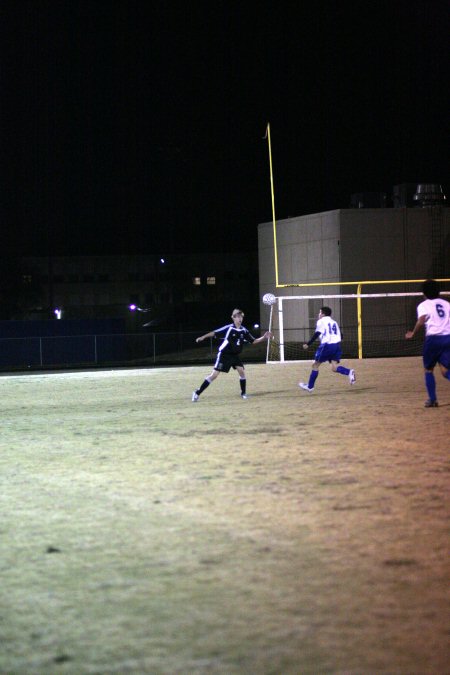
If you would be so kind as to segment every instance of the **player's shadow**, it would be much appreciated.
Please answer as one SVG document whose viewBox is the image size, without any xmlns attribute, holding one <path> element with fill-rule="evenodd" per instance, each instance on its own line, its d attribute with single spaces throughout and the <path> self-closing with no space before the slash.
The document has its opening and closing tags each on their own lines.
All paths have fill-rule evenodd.
<svg viewBox="0 0 450 675">
<path fill-rule="evenodd" d="M 321 389 L 317 388 L 316 387 L 312 393 L 304 392 L 298 387 L 299 394 L 300 393 L 306 397 L 329 396 L 349 396 L 347 395 L 355 396 L 372 391 L 372 392 L 378 389 L 374 386 L 372 387 L 366 387 L 350 388 L 339 390 L 327 390 L 325 387 Z"/>
<path fill-rule="evenodd" d="M 292 395 L 292 388 L 288 388 L 288 389 L 279 390 L 273 391 L 275 390 L 269 390 L 262 392 L 252 392 L 248 394 L 248 397 L 251 398 L 273 397 L 280 394 L 283 395 L 288 394 Z"/>
</svg>

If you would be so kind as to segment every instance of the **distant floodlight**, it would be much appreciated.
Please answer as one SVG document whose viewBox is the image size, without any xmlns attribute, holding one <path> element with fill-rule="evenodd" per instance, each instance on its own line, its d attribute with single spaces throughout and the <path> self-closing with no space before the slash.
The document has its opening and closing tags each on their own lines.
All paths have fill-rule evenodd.
<svg viewBox="0 0 450 675">
<path fill-rule="evenodd" d="M 260 327 L 258 323 L 256 323 L 252 326 L 256 329 Z"/>
<path fill-rule="evenodd" d="M 164 258 L 160 258 L 160 262 L 163 264 L 165 264 L 165 259 Z"/>
<path fill-rule="evenodd" d="M 55 314 L 57 319 L 61 319 L 62 317 L 62 310 L 58 308 L 55 308 L 54 313 Z"/>
<path fill-rule="evenodd" d="M 143 308 L 138 306 L 134 304 L 130 304 L 132 305 L 129 305 L 129 310 L 132 311 L 143 312 L 147 312 L 151 311 L 151 308 Z"/>
</svg>

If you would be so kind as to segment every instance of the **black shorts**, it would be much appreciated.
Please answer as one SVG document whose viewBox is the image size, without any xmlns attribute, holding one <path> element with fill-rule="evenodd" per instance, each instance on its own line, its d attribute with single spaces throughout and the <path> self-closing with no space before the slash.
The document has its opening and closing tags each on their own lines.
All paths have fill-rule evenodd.
<svg viewBox="0 0 450 675">
<path fill-rule="evenodd" d="M 235 369 L 239 366 L 244 368 L 244 364 L 242 362 L 240 358 L 240 354 L 225 353 L 219 352 L 216 359 L 214 366 L 214 370 L 227 373 L 230 371 L 230 367 Z"/>
</svg>

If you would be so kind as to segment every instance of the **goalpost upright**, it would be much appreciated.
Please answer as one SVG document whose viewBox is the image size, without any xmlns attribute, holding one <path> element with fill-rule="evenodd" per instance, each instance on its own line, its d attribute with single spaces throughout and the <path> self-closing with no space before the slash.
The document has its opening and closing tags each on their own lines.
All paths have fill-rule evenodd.
<svg viewBox="0 0 450 675">
<path fill-rule="evenodd" d="M 272 208 L 273 232 L 274 246 L 275 252 L 277 249 L 276 219 L 275 212 L 274 184 L 273 175 L 272 152 L 271 146 L 270 123 L 267 123 L 266 132 L 266 136 L 265 136 L 268 140 L 269 164 L 270 172 L 271 198 Z M 278 257 L 279 256 L 275 255 L 275 271 L 276 287 L 278 287 Z"/>
<path fill-rule="evenodd" d="M 398 313 L 405 315 L 407 311 L 411 315 L 403 320 L 411 321 L 412 313 L 412 305 L 406 299 L 410 297 L 422 297 L 420 292 L 406 292 L 409 285 L 423 283 L 424 279 L 389 279 L 350 281 L 340 281 L 289 283 L 280 283 L 279 276 L 278 246 L 277 237 L 277 223 L 275 213 L 274 180 L 273 176 L 272 147 L 270 128 L 270 122 L 267 125 L 265 137 L 268 143 L 272 210 L 274 257 L 275 289 L 285 289 L 289 288 L 308 289 L 319 288 L 324 291 L 328 288 L 340 289 L 347 286 L 356 291 L 350 294 L 290 296 L 277 296 L 277 306 L 271 306 L 269 324 L 269 329 L 272 330 L 275 324 L 280 335 L 278 360 L 284 361 L 286 357 L 287 342 L 285 338 L 286 330 L 292 330 L 288 316 L 286 321 L 283 310 L 283 303 L 292 299 L 297 301 L 334 299 L 343 301 L 352 300 L 356 302 L 355 320 L 351 320 L 351 329 L 355 328 L 354 342 L 357 346 L 357 358 L 363 358 L 363 344 L 369 329 L 374 333 L 378 330 L 381 334 L 383 328 L 395 326 L 398 334 L 401 322 L 398 316 L 391 317 L 389 313 L 393 307 L 399 309 Z M 365 318 L 363 311 L 363 299 L 376 299 L 384 299 L 405 298 L 403 306 L 398 301 L 386 306 L 386 314 L 378 316 L 380 320 L 377 325 L 371 316 L 367 324 L 367 310 Z M 368 288 L 396 285 L 404 285 L 403 293 L 391 292 L 381 292 L 367 293 Z M 450 295 L 450 278 L 435 278 L 445 286 L 441 295 Z M 298 330 L 305 331 L 311 327 L 303 326 Z M 269 361 L 269 343 L 266 354 Z M 309 316 L 309 321 L 313 321 L 315 317 Z M 344 333 L 348 331 L 344 324 Z M 343 312 L 348 316 L 347 309 Z M 380 336 L 377 340 L 382 341 Z M 397 334 L 395 340 L 399 339 Z"/>
</svg>

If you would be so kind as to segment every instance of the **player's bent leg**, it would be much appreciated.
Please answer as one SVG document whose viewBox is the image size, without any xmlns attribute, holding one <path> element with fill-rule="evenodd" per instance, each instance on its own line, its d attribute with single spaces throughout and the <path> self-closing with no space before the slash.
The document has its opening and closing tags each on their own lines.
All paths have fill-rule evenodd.
<svg viewBox="0 0 450 675">
<path fill-rule="evenodd" d="M 352 386 L 356 380 L 356 375 L 354 370 L 345 367 L 340 365 L 338 361 L 331 361 L 331 365 L 333 372 L 343 375 L 349 378 L 349 382 Z"/>
<path fill-rule="evenodd" d="M 450 381 L 450 368 L 449 368 L 444 365 L 440 363 L 438 364 L 441 371 L 442 376 L 446 379 Z"/>
</svg>

